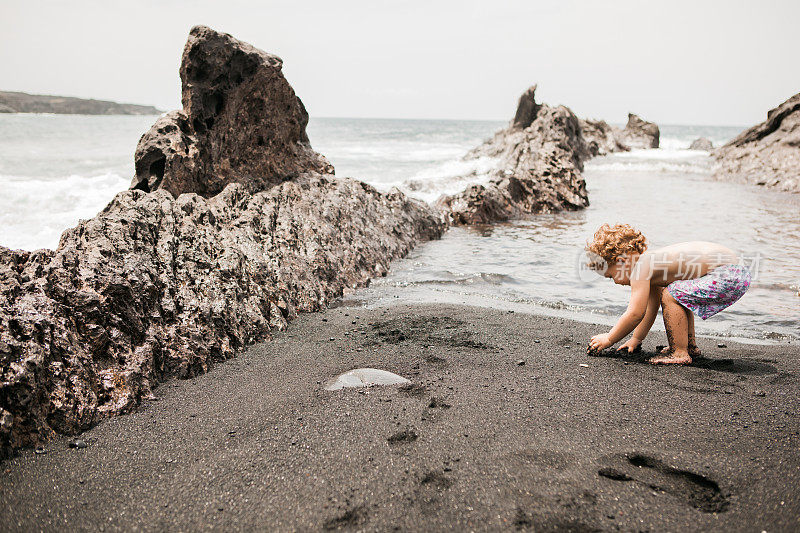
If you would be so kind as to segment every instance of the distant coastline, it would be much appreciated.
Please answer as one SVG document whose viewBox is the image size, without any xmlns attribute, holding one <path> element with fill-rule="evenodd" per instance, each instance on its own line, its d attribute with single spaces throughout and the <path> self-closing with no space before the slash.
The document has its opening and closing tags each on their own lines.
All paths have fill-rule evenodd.
<svg viewBox="0 0 800 533">
<path fill-rule="evenodd" d="M 109 101 L 71 97 L 47 95 L 35 95 L 19 92 L 0 91 L 0 113 L 44 113 L 67 114 L 106 115 L 156 115 L 164 112 L 154 107 L 142 105 L 121 103 Z"/>
</svg>

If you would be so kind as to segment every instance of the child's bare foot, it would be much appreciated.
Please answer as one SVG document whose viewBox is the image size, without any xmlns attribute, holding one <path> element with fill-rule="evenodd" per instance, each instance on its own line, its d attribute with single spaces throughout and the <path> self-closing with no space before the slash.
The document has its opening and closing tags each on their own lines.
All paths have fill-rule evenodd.
<svg viewBox="0 0 800 533">
<path fill-rule="evenodd" d="M 653 357 L 648 360 L 651 364 L 691 364 L 692 358 L 688 351 L 671 350 L 663 355 Z"/>
<path fill-rule="evenodd" d="M 698 358 L 702 357 L 702 353 L 700 349 L 695 345 L 690 345 L 688 348 L 688 353 L 691 358 Z M 669 346 L 663 346 L 659 351 L 660 354 L 668 354 L 672 351 Z"/>
</svg>

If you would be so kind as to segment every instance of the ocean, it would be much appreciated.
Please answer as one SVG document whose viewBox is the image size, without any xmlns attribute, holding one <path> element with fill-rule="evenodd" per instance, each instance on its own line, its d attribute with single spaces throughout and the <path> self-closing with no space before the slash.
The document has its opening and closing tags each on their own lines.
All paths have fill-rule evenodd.
<svg viewBox="0 0 800 533">
<path fill-rule="evenodd" d="M 538 216 L 530 220 L 484 226 L 453 228 L 440 240 L 421 245 L 406 258 L 394 263 L 388 276 L 346 296 L 343 304 L 375 306 L 391 301 L 468 303 L 518 311 L 551 314 L 610 325 L 625 308 L 629 291 L 580 268 L 581 248 L 601 223 L 628 222 L 643 231 L 653 246 L 688 240 L 713 240 L 740 251 L 756 267 L 756 277 L 747 295 L 724 313 L 697 323 L 698 334 L 732 336 L 759 342 L 794 342 L 800 340 L 800 196 L 711 179 L 708 155 L 686 149 L 693 139 L 704 135 L 719 146 L 742 130 L 735 127 L 663 125 L 660 149 L 615 154 L 587 162 L 585 173 L 591 205 L 586 210 Z M 0 245 L 31 250 L 57 246 L 61 231 L 97 214 L 117 192 L 127 188 L 133 175 L 133 154 L 138 140 L 156 118 L 151 116 L 100 116 L 0 114 Z M 505 122 L 479 121 L 312 118 L 307 129 L 313 148 L 329 157 L 338 175 L 362 179 L 385 191 L 395 187 L 429 203 L 444 193 L 457 192 L 469 183 L 485 181 L 490 161 L 461 161 L 461 156 L 503 126 Z"/>
</svg>

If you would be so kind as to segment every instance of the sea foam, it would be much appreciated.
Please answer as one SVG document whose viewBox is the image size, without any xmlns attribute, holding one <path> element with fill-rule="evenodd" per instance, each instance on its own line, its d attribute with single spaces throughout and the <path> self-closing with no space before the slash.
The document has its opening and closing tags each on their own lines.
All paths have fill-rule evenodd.
<svg viewBox="0 0 800 533">
<path fill-rule="evenodd" d="M 38 178 L 10 175 L 0 175 L 0 188 L 5 192 L 0 198 L 0 244 L 13 249 L 35 250 L 41 248 L 55 248 L 63 231 L 67 228 L 75 226 L 79 220 L 93 217 L 119 192 L 127 189 L 130 180 L 114 173 L 105 173 L 97 175 L 83 176 L 74 174 L 53 178 Z"/>
</svg>

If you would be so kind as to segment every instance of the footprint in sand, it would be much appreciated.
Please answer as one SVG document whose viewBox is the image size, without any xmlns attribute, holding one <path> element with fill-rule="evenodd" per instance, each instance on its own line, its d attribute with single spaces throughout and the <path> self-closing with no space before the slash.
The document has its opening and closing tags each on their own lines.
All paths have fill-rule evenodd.
<svg viewBox="0 0 800 533">
<path fill-rule="evenodd" d="M 412 500 L 421 507 L 423 513 L 429 513 L 439 506 L 441 497 L 446 491 L 452 487 L 454 483 L 452 479 L 440 471 L 436 470 L 432 470 L 425 473 L 420 480 Z"/>
<path fill-rule="evenodd" d="M 453 483 L 451 479 L 441 472 L 433 470 L 426 473 L 422 478 L 419 485 L 430 487 L 437 491 L 443 491 L 451 487 Z"/>
<path fill-rule="evenodd" d="M 390 446 L 397 446 L 413 442 L 417 440 L 418 434 L 412 429 L 407 429 L 396 433 L 387 438 L 387 441 Z"/>
<path fill-rule="evenodd" d="M 446 403 L 443 399 L 435 396 L 432 396 L 428 404 L 428 408 L 433 409 L 449 409 L 451 406 L 451 404 Z"/>
<path fill-rule="evenodd" d="M 399 317 L 390 320 L 375 322 L 372 326 L 377 335 L 378 343 L 400 344 L 406 341 L 415 341 L 431 346 L 440 346 L 452 348 L 469 348 L 483 350 L 490 350 L 495 348 L 477 339 L 480 334 L 467 323 L 448 317 Z M 446 359 L 433 355 L 430 359 L 426 358 L 429 362 L 444 363 Z"/>
<path fill-rule="evenodd" d="M 368 521 L 368 515 L 366 507 L 362 505 L 351 508 L 343 513 L 328 520 L 323 525 L 323 529 L 329 531 L 347 529 L 351 529 L 364 524 Z"/>
<path fill-rule="evenodd" d="M 605 530 L 580 521 L 573 517 L 551 517 L 545 518 L 527 513 L 521 508 L 517 507 L 511 523 L 516 531 L 555 532 L 584 533 L 601 533 Z"/>
<path fill-rule="evenodd" d="M 673 467 L 656 458 L 640 453 L 611 456 L 605 460 L 606 466 L 598 470 L 598 475 L 619 482 L 630 482 L 640 484 L 656 491 L 667 493 L 689 505 L 703 512 L 712 513 L 721 513 L 727 510 L 729 503 L 726 495 L 722 493 L 718 484 L 710 478 L 694 472 Z"/>
<path fill-rule="evenodd" d="M 401 393 L 413 397 L 420 397 L 425 395 L 427 391 L 426 386 L 416 383 L 410 383 L 399 386 L 397 390 Z"/>
</svg>

